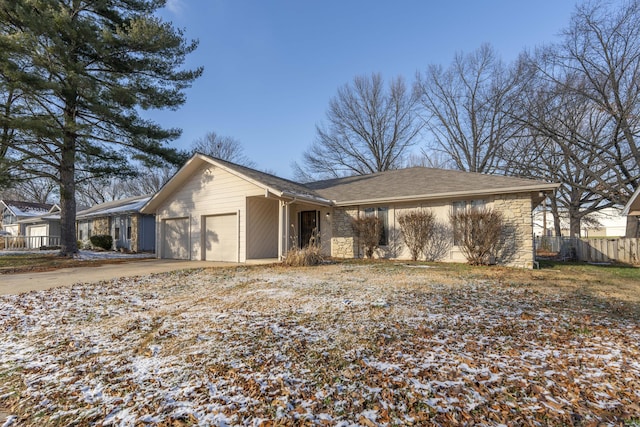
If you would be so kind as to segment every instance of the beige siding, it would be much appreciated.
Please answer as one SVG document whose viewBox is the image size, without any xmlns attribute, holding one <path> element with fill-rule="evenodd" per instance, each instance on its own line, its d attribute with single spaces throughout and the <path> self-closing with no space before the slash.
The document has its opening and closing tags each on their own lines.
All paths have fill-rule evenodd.
<svg viewBox="0 0 640 427">
<path fill-rule="evenodd" d="M 263 197 L 254 197 L 247 199 L 247 259 L 277 258 L 278 254 L 278 221 L 279 209 L 277 200 L 267 199 Z"/>
<path fill-rule="evenodd" d="M 205 256 L 202 246 L 202 241 L 201 237 L 204 217 L 210 215 L 229 214 L 234 213 L 239 215 L 239 244 L 240 262 L 244 262 L 246 258 L 246 197 L 265 195 L 263 189 L 222 169 L 212 165 L 206 165 L 193 174 L 183 185 L 160 205 L 157 210 L 156 224 L 160 223 L 163 218 L 179 217 L 186 216 L 190 218 L 190 259 L 197 260 L 202 260 Z M 161 237 L 158 233 L 160 227 L 157 227 L 157 242 L 161 242 Z"/>
<path fill-rule="evenodd" d="M 159 257 L 166 259 L 189 259 L 189 218 L 169 218 L 167 219 L 163 219 L 160 226 L 162 236 L 161 241 L 162 248 L 159 252 Z"/>
</svg>

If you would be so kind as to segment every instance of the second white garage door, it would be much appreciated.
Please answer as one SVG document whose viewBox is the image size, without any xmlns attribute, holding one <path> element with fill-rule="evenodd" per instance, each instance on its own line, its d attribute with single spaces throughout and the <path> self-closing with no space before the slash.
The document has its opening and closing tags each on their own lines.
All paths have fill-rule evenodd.
<svg viewBox="0 0 640 427">
<path fill-rule="evenodd" d="M 238 235 L 237 214 L 226 214 L 224 215 L 205 216 L 204 221 L 204 226 L 205 234 L 203 240 L 205 251 L 205 260 L 210 261 L 219 261 L 238 262 Z"/>
</svg>

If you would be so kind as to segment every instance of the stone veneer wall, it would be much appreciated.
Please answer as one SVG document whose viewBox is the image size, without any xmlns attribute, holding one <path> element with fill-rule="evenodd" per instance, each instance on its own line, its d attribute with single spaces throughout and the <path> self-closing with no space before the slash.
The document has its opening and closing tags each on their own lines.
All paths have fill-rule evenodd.
<svg viewBox="0 0 640 427">
<path fill-rule="evenodd" d="M 92 235 L 109 235 L 111 234 L 109 217 L 102 217 L 93 219 L 93 224 Z"/>
<path fill-rule="evenodd" d="M 133 252 L 139 252 L 139 235 L 138 230 L 141 216 L 138 214 L 131 214 L 131 233 L 130 250 Z"/>
<path fill-rule="evenodd" d="M 354 206 L 349 208 L 335 208 L 333 212 L 331 230 L 332 228 L 331 247 L 331 256 L 339 258 L 355 258 L 358 252 L 354 235 L 351 223 L 353 218 L 357 217 L 358 211 Z"/>
<path fill-rule="evenodd" d="M 492 200 L 492 207 L 496 210 L 502 212 L 508 227 L 506 238 L 512 249 L 506 258 L 497 261 L 504 265 L 522 268 L 533 268 L 534 256 L 531 195 L 527 194 L 516 194 L 497 196 Z M 354 258 L 358 256 L 358 247 L 351 224 L 352 219 L 358 216 L 358 207 L 334 208 L 332 216 L 331 256 L 339 258 Z"/>
<path fill-rule="evenodd" d="M 533 232 L 532 215 L 532 203 L 530 194 L 516 195 L 510 195 L 498 196 L 494 199 L 493 206 L 495 210 L 502 212 L 509 228 L 507 238 L 514 246 L 514 251 L 508 259 L 503 260 L 504 264 L 512 267 L 533 268 L 534 258 Z"/>
</svg>

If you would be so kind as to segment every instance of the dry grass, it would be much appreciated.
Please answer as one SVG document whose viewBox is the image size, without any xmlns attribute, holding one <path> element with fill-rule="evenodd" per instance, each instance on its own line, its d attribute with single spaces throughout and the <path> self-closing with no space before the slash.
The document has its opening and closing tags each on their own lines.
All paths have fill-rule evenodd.
<svg viewBox="0 0 640 427">
<path fill-rule="evenodd" d="M 619 425 L 640 420 L 640 283 L 637 269 L 608 269 L 584 266 L 556 266 L 534 271 L 479 267 L 355 261 L 313 268 L 255 267 L 172 273 L 12 296 L 0 297 L 0 408 L 8 407 L 19 425 L 273 425 L 570 425 Z"/>
<path fill-rule="evenodd" d="M 122 258 L 110 258 L 87 260 L 68 257 L 61 257 L 55 254 L 48 253 L 44 254 L 26 253 L 24 254 L 0 254 L 0 275 L 5 274 L 11 274 L 31 272 L 39 272 L 50 271 L 63 268 L 84 267 L 96 266 L 108 264 L 116 264 L 131 261 L 141 261 L 139 257 L 130 259 Z"/>
<path fill-rule="evenodd" d="M 299 267 L 308 266 L 316 266 L 323 262 L 324 257 L 322 256 L 320 247 L 316 245 L 310 245 L 303 248 L 295 248 L 290 250 L 283 261 L 283 264 L 287 266 Z"/>
</svg>

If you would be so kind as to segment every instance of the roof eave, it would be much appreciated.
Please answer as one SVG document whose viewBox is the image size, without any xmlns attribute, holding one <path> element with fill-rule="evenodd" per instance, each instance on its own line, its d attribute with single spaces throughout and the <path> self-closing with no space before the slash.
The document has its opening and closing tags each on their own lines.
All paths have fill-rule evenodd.
<svg viewBox="0 0 640 427">
<path fill-rule="evenodd" d="M 640 207 L 636 208 L 637 209 L 632 210 L 632 205 L 634 205 L 636 201 L 640 196 L 640 187 L 638 187 L 638 189 L 634 192 L 629 200 L 625 206 L 622 212 L 623 215 L 640 215 L 640 212 L 636 211 L 640 211 Z"/>
<path fill-rule="evenodd" d="M 86 214 L 76 215 L 76 219 L 86 219 L 98 217 L 105 217 L 125 215 L 137 214 L 141 213 L 141 210 L 128 210 L 124 211 L 120 211 L 108 213 L 100 212 Z"/>
<path fill-rule="evenodd" d="M 293 200 L 298 200 L 322 206 L 328 207 L 333 205 L 333 202 L 330 200 L 322 198 L 290 192 L 282 191 L 284 192 L 279 192 L 279 197 L 284 197 Z M 268 190 L 276 195 L 278 192 L 271 189 Z"/>
<path fill-rule="evenodd" d="M 479 196 L 501 194 L 509 194 L 554 191 L 561 185 L 556 183 L 542 185 L 538 184 L 529 186 L 509 187 L 504 188 L 468 191 L 467 190 L 461 191 L 441 193 L 393 197 L 389 197 L 370 199 L 364 199 L 341 201 L 336 201 L 335 206 L 346 206 L 370 204 L 385 203 L 395 203 L 410 202 L 426 200 L 438 200 L 474 196 Z"/>
</svg>

